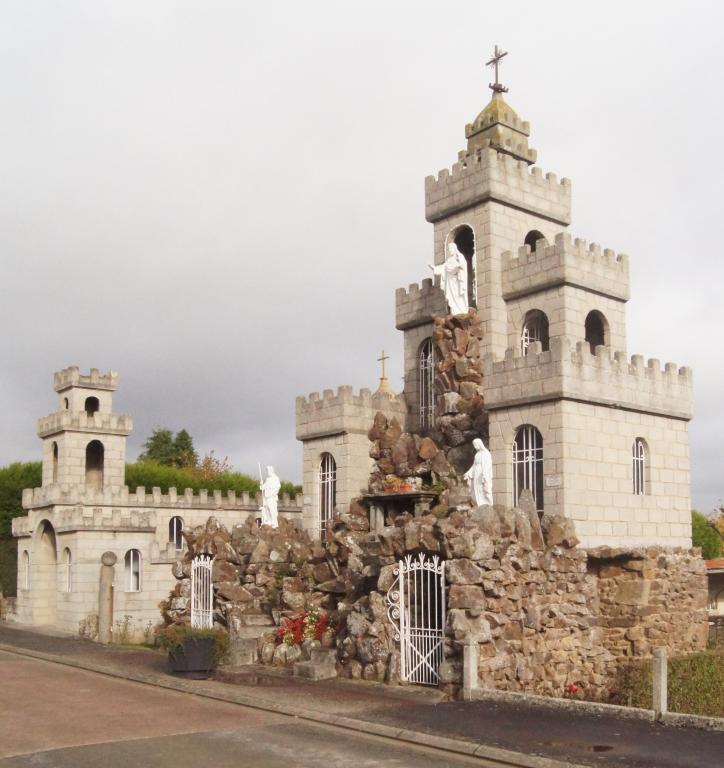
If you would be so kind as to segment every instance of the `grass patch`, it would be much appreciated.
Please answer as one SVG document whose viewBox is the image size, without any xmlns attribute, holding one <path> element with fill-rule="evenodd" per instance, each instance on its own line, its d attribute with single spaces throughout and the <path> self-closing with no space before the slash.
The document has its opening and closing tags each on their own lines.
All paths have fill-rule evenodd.
<svg viewBox="0 0 724 768">
<path fill-rule="evenodd" d="M 669 710 L 674 712 L 709 716 L 724 717 L 724 649 L 718 648 L 687 656 L 670 658 L 668 666 L 668 700 Z M 611 703 L 652 709 L 652 664 L 651 660 L 633 662 L 619 670 L 614 687 L 615 693 Z"/>
</svg>

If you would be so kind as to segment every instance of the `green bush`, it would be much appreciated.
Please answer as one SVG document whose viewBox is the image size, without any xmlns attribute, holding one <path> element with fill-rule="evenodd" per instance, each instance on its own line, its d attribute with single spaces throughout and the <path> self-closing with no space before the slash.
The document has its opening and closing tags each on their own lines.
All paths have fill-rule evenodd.
<svg viewBox="0 0 724 768">
<path fill-rule="evenodd" d="M 702 551 L 702 555 L 704 559 L 714 559 L 720 557 L 722 553 L 722 537 L 716 528 L 709 522 L 705 516 L 694 510 L 692 513 L 692 539 L 694 547 L 700 547 Z"/>
<path fill-rule="evenodd" d="M 254 494 L 259 491 L 259 480 L 238 472 L 225 472 L 212 479 L 202 479 L 193 470 L 162 465 L 152 461 L 140 461 L 135 464 L 127 464 L 125 481 L 132 493 L 139 486 L 144 486 L 148 492 L 154 487 L 159 487 L 163 493 L 167 493 L 169 487 L 175 487 L 181 492 L 187 487 L 197 492 L 202 489 L 227 491 L 231 490 L 239 494 L 243 492 Z M 287 481 L 282 481 L 280 494 L 288 493 L 292 497 L 301 492 L 301 487 Z"/>
<path fill-rule="evenodd" d="M 713 649 L 687 656 L 670 658 L 668 668 L 668 695 L 669 709 L 674 712 L 720 717 L 724 717 L 724 649 Z M 612 702 L 625 705 L 650 709 L 652 705 L 652 664 L 651 660 L 632 663 L 620 669 L 616 678 Z"/>
</svg>

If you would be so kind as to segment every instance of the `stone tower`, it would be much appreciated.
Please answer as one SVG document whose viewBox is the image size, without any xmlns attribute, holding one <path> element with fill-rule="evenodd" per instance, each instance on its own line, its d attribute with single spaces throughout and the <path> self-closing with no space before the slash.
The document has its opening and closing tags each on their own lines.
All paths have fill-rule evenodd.
<svg viewBox="0 0 724 768">
<path fill-rule="evenodd" d="M 485 332 L 480 344 L 484 361 L 481 393 L 489 419 L 489 445 L 494 461 L 494 495 L 496 503 L 512 507 L 523 489 L 532 490 L 539 510 L 572 517 L 584 546 L 662 545 L 691 546 L 688 426 L 692 413 L 692 371 L 637 355 L 627 358 L 625 306 L 629 298 L 629 258 L 570 236 L 571 184 L 535 167 L 536 152 L 528 147 L 529 125 L 521 120 L 497 91 L 490 102 L 465 130 L 467 148 L 459 153 L 458 162 L 425 181 L 426 217 L 434 226 L 434 261 L 440 265 L 452 240 L 468 262 L 468 305 L 476 308 Z M 447 361 L 431 357 L 435 342 L 432 319 L 448 311 L 442 290 L 429 279 L 396 292 L 396 327 L 404 333 L 406 395 L 409 429 L 424 431 L 426 409 L 444 390 L 436 374 Z"/>
<path fill-rule="evenodd" d="M 42 487 L 57 485 L 64 488 L 85 486 L 89 490 L 117 489 L 124 486 L 126 439 L 132 428 L 131 418 L 112 413 L 112 393 L 117 387 L 117 374 L 113 371 L 101 375 L 97 369 L 91 369 L 90 375 L 82 375 L 77 367 L 70 367 L 54 373 L 54 388 L 58 396 L 58 409 L 53 413 L 38 420 L 38 434 L 43 441 Z"/>
<path fill-rule="evenodd" d="M 529 124 L 521 119 L 497 92 L 486 107 L 465 130 L 467 148 L 459 153 L 458 161 L 453 167 L 425 180 L 425 217 L 434 227 L 434 258 L 437 265 L 444 261 L 447 243 L 454 241 L 468 262 L 469 288 L 469 304 L 477 308 L 483 322 L 484 337 L 482 353 L 503 354 L 509 343 L 503 282 L 504 268 L 502 254 L 507 251 L 515 251 L 525 242 L 534 247 L 537 240 L 544 238 L 551 240 L 571 222 L 571 187 L 567 178 L 558 182 L 554 174 L 543 175 L 538 168 L 528 169 L 536 161 L 536 152 L 528 147 Z"/>
</svg>

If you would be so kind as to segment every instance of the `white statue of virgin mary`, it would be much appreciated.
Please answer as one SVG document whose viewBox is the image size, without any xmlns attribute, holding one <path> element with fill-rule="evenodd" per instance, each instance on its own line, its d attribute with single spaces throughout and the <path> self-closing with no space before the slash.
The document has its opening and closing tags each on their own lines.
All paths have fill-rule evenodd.
<svg viewBox="0 0 724 768">
<path fill-rule="evenodd" d="M 450 313 L 454 315 L 467 313 L 469 307 L 468 298 L 468 283 L 467 264 L 465 258 L 455 243 L 451 242 L 447 247 L 447 257 L 444 263 L 437 266 L 429 265 L 434 275 L 440 277 L 441 288 L 443 289 L 449 307 Z"/>
<path fill-rule="evenodd" d="M 493 505 L 492 486 L 492 457 L 490 452 L 485 446 L 481 438 L 475 438 L 472 443 L 476 451 L 473 464 L 463 477 L 468 483 L 471 498 L 476 506 Z"/>
</svg>

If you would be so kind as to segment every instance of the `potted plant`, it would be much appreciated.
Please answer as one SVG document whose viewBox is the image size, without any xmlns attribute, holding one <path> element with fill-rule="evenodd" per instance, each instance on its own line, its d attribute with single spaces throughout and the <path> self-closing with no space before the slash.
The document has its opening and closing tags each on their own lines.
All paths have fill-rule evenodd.
<svg viewBox="0 0 724 768">
<path fill-rule="evenodd" d="M 168 672 L 193 679 L 205 679 L 209 677 L 228 650 L 228 634 L 220 629 L 196 629 L 187 624 L 172 624 L 156 631 L 157 643 L 168 650 Z"/>
</svg>

